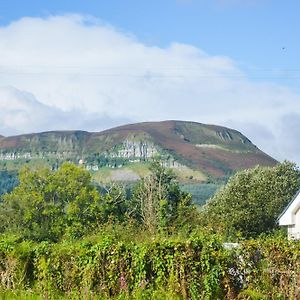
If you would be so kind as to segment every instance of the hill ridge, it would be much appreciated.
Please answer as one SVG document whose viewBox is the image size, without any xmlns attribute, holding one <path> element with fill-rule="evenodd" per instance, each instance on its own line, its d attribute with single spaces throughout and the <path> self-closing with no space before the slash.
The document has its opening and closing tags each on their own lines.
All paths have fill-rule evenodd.
<svg viewBox="0 0 300 300">
<path fill-rule="evenodd" d="M 102 167 L 119 168 L 130 164 L 145 163 L 156 156 L 160 156 L 166 165 L 175 166 L 183 166 L 200 171 L 209 176 L 223 176 L 241 169 L 252 167 L 258 164 L 262 165 L 271 166 L 277 163 L 273 158 L 263 152 L 239 131 L 219 125 L 205 124 L 192 121 L 170 120 L 163 121 L 135 123 L 123 125 L 98 132 L 90 132 L 82 130 L 54 130 L 37 133 L 22 134 L 17 136 L 1 137 L 0 142 L 0 167 L 6 163 L 13 161 L 17 168 L 24 162 L 44 161 L 54 168 L 63 161 L 68 160 L 82 164 L 87 168 L 97 171 Z"/>
</svg>

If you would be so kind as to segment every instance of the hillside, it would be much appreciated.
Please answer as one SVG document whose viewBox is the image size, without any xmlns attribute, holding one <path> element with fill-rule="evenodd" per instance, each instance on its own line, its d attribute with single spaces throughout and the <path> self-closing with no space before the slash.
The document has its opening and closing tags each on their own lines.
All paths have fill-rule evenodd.
<svg viewBox="0 0 300 300">
<path fill-rule="evenodd" d="M 163 121 L 132 124 L 114 128 L 100 132 L 72 131 L 55 131 L 29 134 L 7 137 L 0 137 L 0 167 L 10 170 L 18 170 L 24 163 L 36 165 L 48 165 L 54 169 L 58 167 L 63 161 L 72 161 L 83 166 L 87 169 L 92 171 L 97 181 L 115 180 L 128 181 L 134 180 L 145 174 L 149 162 L 155 157 L 160 157 L 166 167 L 171 167 L 177 172 L 181 180 L 187 182 L 203 182 L 209 178 L 219 178 L 231 174 L 237 170 L 253 167 L 257 164 L 271 166 L 277 161 L 261 151 L 246 137 L 236 130 L 214 125 L 207 125 L 193 122 L 175 121 Z"/>
</svg>

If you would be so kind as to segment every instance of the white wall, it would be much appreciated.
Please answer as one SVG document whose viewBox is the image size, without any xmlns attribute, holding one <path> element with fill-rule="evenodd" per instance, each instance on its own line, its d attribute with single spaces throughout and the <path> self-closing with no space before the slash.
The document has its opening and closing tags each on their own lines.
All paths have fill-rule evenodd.
<svg viewBox="0 0 300 300">
<path fill-rule="evenodd" d="M 288 226 L 288 237 L 291 238 L 296 239 L 300 239 L 300 209 L 298 209 L 293 215 L 293 222 L 294 224 Z"/>
</svg>

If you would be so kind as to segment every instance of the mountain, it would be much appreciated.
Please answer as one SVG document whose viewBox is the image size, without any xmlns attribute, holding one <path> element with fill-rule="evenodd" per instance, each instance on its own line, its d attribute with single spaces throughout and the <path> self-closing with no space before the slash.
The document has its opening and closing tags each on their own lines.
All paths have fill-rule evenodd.
<svg viewBox="0 0 300 300">
<path fill-rule="evenodd" d="M 181 121 L 165 121 L 161 122 L 149 122 L 125 125 L 100 132 L 72 131 L 54 131 L 7 137 L 0 137 L 0 167 L 15 170 L 25 163 L 34 165 L 39 164 L 48 165 L 55 168 L 64 161 L 69 160 L 81 165 L 93 172 L 99 182 L 104 178 L 119 180 L 133 180 L 144 174 L 146 165 L 155 157 L 160 157 L 165 166 L 173 168 L 180 174 L 183 181 L 197 182 L 206 181 L 208 177 L 217 178 L 231 174 L 237 170 L 248 168 L 258 165 L 272 166 L 276 164 L 275 160 L 260 150 L 246 137 L 239 132 L 235 130 L 220 126 Z"/>
</svg>

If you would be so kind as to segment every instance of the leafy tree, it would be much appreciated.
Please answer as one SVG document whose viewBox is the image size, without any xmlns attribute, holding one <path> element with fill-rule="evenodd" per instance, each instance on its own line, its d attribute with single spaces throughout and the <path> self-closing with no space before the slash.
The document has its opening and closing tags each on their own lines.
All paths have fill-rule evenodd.
<svg viewBox="0 0 300 300">
<path fill-rule="evenodd" d="M 19 179 L 20 183 L 11 193 L 3 196 L 3 201 L 0 205 L 0 231 L 19 235 L 25 239 L 58 241 L 64 238 L 77 238 L 98 229 L 105 223 L 117 223 L 129 221 L 141 223 L 153 233 L 165 230 L 169 232 L 173 229 L 185 226 L 191 222 L 190 218 L 195 215 L 195 210 L 191 203 L 191 196 L 181 191 L 173 173 L 161 166 L 160 162 L 154 162 L 151 168 L 151 175 L 140 180 L 130 197 L 126 194 L 125 190 L 114 184 L 107 188 L 102 195 L 92 183 L 90 173 L 70 163 L 66 163 L 56 170 L 42 169 L 31 169 L 25 166 L 20 172 Z"/>
<path fill-rule="evenodd" d="M 52 240 L 56 241 L 64 235 L 69 235 L 76 237 L 81 235 L 96 224 L 102 221 L 102 204 L 100 196 L 96 189 L 91 182 L 91 176 L 88 172 L 69 163 L 65 163 L 55 172 L 45 169 L 31 170 L 27 167 L 22 169 L 19 176 L 20 184 L 9 194 L 3 195 L 4 203 L 1 205 L 2 231 L 9 231 L 21 234 L 25 237 L 37 240 Z"/>
<path fill-rule="evenodd" d="M 300 172 L 294 163 L 285 162 L 272 167 L 259 167 L 239 172 L 230 179 L 227 185 L 218 192 L 207 204 L 204 208 L 202 214 L 202 220 L 204 224 L 222 231 L 230 235 L 233 235 L 239 232 L 245 237 L 254 236 L 264 232 L 268 232 L 272 230 L 276 227 L 276 221 L 279 215 L 300 187 Z"/>
<path fill-rule="evenodd" d="M 127 216 L 129 205 L 130 200 L 127 195 L 125 188 L 115 183 L 112 183 L 106 187 L 102 187 L 102 192 L 103 204 L 102 208 L 103 216 L 103 221 L 106 222 L 113 220 L 119 222 L 127 221 Z"/>
<path fill-rule="evenodd" d="M 150 169 L 151 173 L 148 177 L 142 178 L 135 188 L 132 199 L 132 204 L 133 208 L 132 211 L 145 227 L 153 233 L 170 228 L 176 224 L 182 223 L 187 215 L 195 209 L 191 204 L 191 195 L 181 191 L 178 183 L 175 179 L 174 173 L 169 169 L 164 168 L 158 161 L 152 163 Z"/>
</svg>

